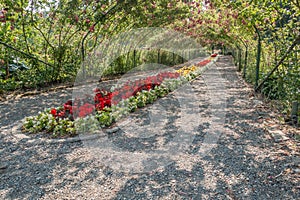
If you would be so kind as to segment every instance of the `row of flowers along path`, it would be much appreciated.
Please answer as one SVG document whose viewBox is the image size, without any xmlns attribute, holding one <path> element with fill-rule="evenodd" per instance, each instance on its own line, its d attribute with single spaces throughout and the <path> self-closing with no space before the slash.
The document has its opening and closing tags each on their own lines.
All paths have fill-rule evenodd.
<svg viewBox="0 0 300 200">
<path fill-rule="evenodd" d="M 133 81 L 128 81 L 120 87 L 116 88 L 112 91 L 108 91 L 98 88 L 94 89 L 94 96 L 89 95 L 85 95 L 85 97 L 67 101 L 62 107 L 45 109 L 45 111 L 40 113 L 36 116 L 26 118 L 23 127 L 23 131 L 31 133 L 44 132 L 56 137 L 66 136 L 64 135 L 72 136 L 77 134 L 82 131 L 92 131 L 101 127 L 98 127 L 92 126 L 96 120 L 100 126 L 105 127 L 109 126 L 116 121 L 139 108 L 143 107 L 147 104 L 153 103 L 158 98 L 164 96 L 186 82 L 191 80 L 200 75 L 201 69 L 217 57 L 217 54 L 212 54 L 211 56 L 196 64 L 191 66 L 185 66 L 174 72 L 162 72 L 146 78 Z"/>
</svg>

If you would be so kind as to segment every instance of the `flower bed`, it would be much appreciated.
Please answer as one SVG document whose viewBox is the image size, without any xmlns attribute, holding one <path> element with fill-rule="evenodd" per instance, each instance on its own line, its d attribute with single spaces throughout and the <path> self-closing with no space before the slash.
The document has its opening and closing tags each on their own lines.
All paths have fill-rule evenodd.
<svg viewBox="0 0 300 200">
<path fill-rule="evenodd" d="M 81 132 L 91 132 L 111 125 L 123 117 L 136 110 L 154 102 L 158 98 L 162 97 L 173 91 L 182 85 L 200 75 L 202 68 L 212 61 L 212 57 L 200 62 L 192 66 L 186 66 L 174 72 L 162 72 L 156 75 L 133 81 L 128 81 L 121 86 L 116 88 L 111 91 L 102 90 L 97 87 L 94 91 L 94 95 L 86 95 L 85 98 L 79 98 L 67 101 L 62 107 L 45 109 L 36 116 L 26 118 L 23 127 L 23 131 L 31 133 L 43 132 L 51 134 L 54 136 L 59 137 L 67 135 L 72 136 L 76 135 Z"/>
<path fill-rule="evenodd" d="M 116 105 L 122 100 L 127 99 L 132 96 L 136 96 L 137 93 L 143 91 L 143 90 L 148 91 L 155 88 L 155 86 L 159 86 L 164 80 L 169 79 L 176 79 L 181 75 L 177 72 L 163 72 L 154 76 L 150 76 L 145 79 L 141 79 L 134 81 L 127 81 L 124 85 L 120 87 L 115 89 L 111 92 L 97 88 L 94 91 L 94 96 L 89 95 L 85 95 L 85 98 L 77 99 L 73 101 L 69 100 L 64 104 L 63 108 L 53 108 L 50 112 L 54 117 L 59 118 L 69 118 L 71 121 L 79 117 L 81 118 L 86 116 L 92 113 L 96 110 L 96 111 L 100 111 L 107 107 L 111 107 L 112 105 Z"/>
</svg>

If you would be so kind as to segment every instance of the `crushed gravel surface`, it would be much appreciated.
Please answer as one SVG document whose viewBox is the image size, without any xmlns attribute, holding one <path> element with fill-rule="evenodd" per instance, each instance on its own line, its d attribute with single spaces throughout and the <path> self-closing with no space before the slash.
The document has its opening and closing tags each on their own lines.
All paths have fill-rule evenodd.
<svg viewBox="0 0 300 200">
<path fill-rule="evenodd" d="M 119 128 L 101 139 L 64 142 L 51 142 L 40 134 L 30 135 L 20 133 L 14 129 L 23 118 L 49 107 L 59 106 L 72 97 L 72 87 L 33 96 L 26 96 L 18 99 L 0 102 L 1 127 L 0 142 L 0 199 L 164 199 L 300 199 L 299 168 L 300 164 L 299 147 L 292 139 L 279 143 L 275 143 L 263 126 L 264 119 L 275 118 L 270 111 L 257 107 L 257 100 L 252 90 L 240 77 L 229 56 L 220 56 L 217 62 L 211 65 L 202 76 L 151 105 L 139 110 L 116 124 Z M 31 141 L 41 140 L 38 144 Z"/>
</svg>

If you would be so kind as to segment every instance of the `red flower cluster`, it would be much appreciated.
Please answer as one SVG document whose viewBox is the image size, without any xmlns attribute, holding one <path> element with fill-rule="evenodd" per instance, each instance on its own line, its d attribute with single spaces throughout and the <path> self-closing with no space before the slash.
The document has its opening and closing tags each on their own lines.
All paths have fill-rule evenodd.
<svg viewBox="0 0 300 200">
<path fill-rule="evenodd" d="M 95 108 L 98 110 L 102 110 L 105 106 L 110 107 L 111 105 L 111 101 L 113 93 L 105 91 L 106 90 L 101 90 L 97 88 L 94 90 L 95 94 L 94 98 Z"/>
<path fill-rule="evenodd" d="M 67 101 L 64 105 L 62 110 L 58 110 L 54 108 L 52 108 L 50 112 L 54 117 L 59 118 L 63 118 L 70 117 L 68 118 L 73 119 L 73 115 L 75 111 L 77 113 L 78 108 L 76 106 L 72 106 L 73 103 L 72 100 L 68 100 L 70 101 Z"/>
<path fill-rule="evenodd" d="M 177 78 L 181 75 L 180 74 L 176 72 L 162 72 L 155 76 L 150 76 L 145 79 L 141 79 L 133 81 L 129 81 L 122 86 L 121 88 L 117 88 L 111 95 L 112 99 L 111 98 L 111 102 L 114 106 L 116 104 L 123 99 L 126 99 L 132 96 L 134 96 L 139 92 L 143 90 L 149 91 L 149 90 L 154 88 L 155 86 L 159 86 L 165 79 L 169 78 L 170 79 Z"/>
<path fill-rule="evenodd" d="M 74 112 L 75 111 L 76 112 L 77 111 L 77 107 L 71 105 L 74 103 L 70 100 L 69 100 L 64 104 L 63 108 L 64 107 L 65 114 L 66 113 L 68 113 L 72 115 Z"/>
<path fill-rule="evenodd" d="M 146 78 L 133 81 L 129 81 L 121 87 L 116 89 L 112 92 L 110 92 L 96 88 L 94 91 L 95 96 L 91 98 L 90 97 L 92 96 L 86 95 L 87 99 L 75 99 L 74 101 L 70 100 L 65 103 L 62 110 L 51 109 L 50 113 L 55 117 L 68 118 L 72 120 L 77 117 L 84 117 L 90 114 L 96 110 L 102 110 L 106 107 L 111 107 L 111 105 L 115 105 L 119 103 L 122 99 L 126 99 L 137 94 L 139 92 L 143 90 L 149 91 L 149 90 L 154 88 L 155 86 L 159 86 L 166 78 L 170 79 L 177 78 L 181 75 L 176 72 L 163 72 L 154 76 L 150 76 Z M 92 98 L 92 101 L 87 100 Z"/>
<path fill-rule="evenodd" d="M 84 117 L 90 114 L 94 111 L 95 107 L 94 105 L 89 103 L 86 103 L 80 107 L 79 106 L 79 110 L 78 117 Z"/>
<path fill-rule="evenodd" d="M 111 92 L 105 90 L 101 90 L 97 88 L 94 91 L 94 95 L 85 95 L 85 98 L 78 98 L 74 100 L 69 100 L 64 104 L 62 109 L 58 109 L 52 108 L 49 112 L 56 118 L 69 118 L 71 121 L 78 117 L 84 117 L 92 113 L 96 110 L 100 111 L 106 107 L 110 107 L 117 104 L 122 100 L 134 96 L 139 92 L 143 90 L 148 91 L 152 89 L 156 86 L 160 86 L 165 79 L 172 79 L 180 77 L 180 73 L 176 72 L 162 72 L 160 73 L 146 78 L 133 81 L 127 81 L 122 87 L 118 88 Z M 211 61 L 208 59 L 197 63 L 197 66 L 203 67 Z M 218 54 L 212 54 L 211 57 L 216 57 Z"/>
<path fill-rule="evenodd" d="M 216 57 L 217 55 L 217 53 L 213 54 L 212 53 L 211 57 Z"/>
<path fill-rule="evenodd" d="M 196 65 L 203 67 L 201 66 L 204 66 L 210 62 L 210 60 L 204 60 L 200 62 Z"/>
</svg>

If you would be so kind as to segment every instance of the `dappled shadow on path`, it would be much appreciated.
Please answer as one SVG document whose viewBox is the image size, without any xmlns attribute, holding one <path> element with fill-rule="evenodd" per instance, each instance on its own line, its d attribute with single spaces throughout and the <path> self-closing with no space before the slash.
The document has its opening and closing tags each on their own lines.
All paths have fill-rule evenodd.
<svg viewBox="0 0 300 200">
<path fill-rule="evenodd" d="M 261 114 L 257 112 L 252 101 L 250 99 L 251 89 L 245 87 L 245 84 L 238 77 L 235 73 L 235 68 L 223 57 L 217 64 L 222 72 L 223 77 L 229 81 L 226 114 L 226 121 L 223 128 L 223 132 L 216 147 L 205 156 L 195 160 L 192 166 L 179 165 L 175 163 L 166 167 L 162 170 L 129 179 L 114 199 L 149 199 L 153 198 L 164 199 L 174 199 L 178 198 L 189 199 L 270 199 L 274 198 L 279 199 L 296 199 L 300 197 L 297 179 L 288 179 L 285 175 L 291 166 L 299 162 L 296 157 L 292 156 L 276 154 L 277 149 L 265 132 L 261 125 L 262 121 Z M 199 135 L 207 134 L 207 126 L 200 126 Z M 194 149 L 190 154 L 197 155 L 198 151 Z M 263 113 L 265 117 L 269 113 Z M 200 141 L 198 148 L 202 145 Z"/>
<path fill-rule="evenodd" d="M 5 166 L 0 171 L 0 199 L 157 199 L 286 199 L 299 199 L 299 184 L 296 179 L 288 179 L 287 172 L 293 174 L 292 167 L 300 162 L 291 154 L 278 154 L 278 148 L 266 134 L 262 125 L 263 116 L 268 116 L 268 113 L 257 112 L 253 102 L 250 97 L 252 90 L 246 87 L 242 80 L 237 76 L 235 68 L 231 63 L 228 57 L 221 57 L 208 73 L 219 72 L 226 81 L 226 98 L 225 117 L 222 132 L 215 147 L 205 154 L 199 154 L 206 137 L 212 130 L 211 116 L 214 115 L 207 86 L 203 78 L 199 78 L 191 84 L 197 97 L 197 102 L 189 102 L 190 104 L 197 103 L 198 108 L 197 112 L 198 119 L 197 126 L 192 129 L 193 140 L 189 147 L 183 151 L 178 146 L 179 156 L 164 166 L 140 173 L 125 173 L 95 159 L 88 147 L 81 142 L 68 143 L 38 144 L 31 143 L 32 137 L 17 137 L 8 131 L 1 135 L 0 151 L 1 161 Z M 172 135 L 177 131 L 179 119 L 176 112 L 176 107 L 180 108 L 177 101 L 161 101 L 161 103 L 170 107 L 164 107 L 168 112 L 168 117 L 163 129 L 157 129 L 152 138 L 160 136 L 167 142 L 172 139 Z M 140 140 L 129 140 L 134 131 L 124 134 L 121 130 L 109 136 L 110 140 L 129 152 L 146 151 L 157 148 L 156 144 L 157 140 L 148 142 L 146 149 Z M 131 115 L 132 119 L 140 120 L 140 123 L 150 123 L 148 117 L 150 106 Z M 222 102 L 216 102 L 214 107 L 223 106 Z M 1 121 L 1 126 L 10 124 Z"/>
</svg>

